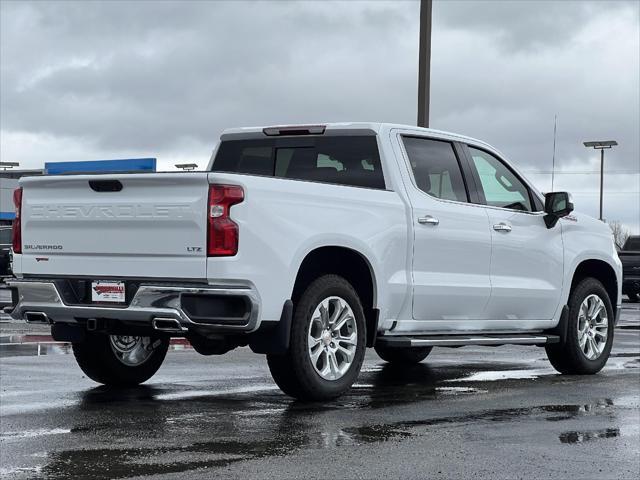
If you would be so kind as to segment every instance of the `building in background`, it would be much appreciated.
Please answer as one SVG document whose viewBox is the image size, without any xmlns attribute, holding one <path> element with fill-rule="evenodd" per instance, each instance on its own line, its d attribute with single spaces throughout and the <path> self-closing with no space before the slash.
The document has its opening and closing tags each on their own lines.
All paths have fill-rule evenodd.
<svg viewBox="0 0 640 480">
<path fill-rule="evenodd" d="M 10 225 L 15 216 L 13 201 L 13 192 L 18 185 L 18 179 L 24 176 L 42 175 L 45 171 L 36 169 L 28 170 L 10 170 L 0 170 L 0 225 Z"/>
</svg>

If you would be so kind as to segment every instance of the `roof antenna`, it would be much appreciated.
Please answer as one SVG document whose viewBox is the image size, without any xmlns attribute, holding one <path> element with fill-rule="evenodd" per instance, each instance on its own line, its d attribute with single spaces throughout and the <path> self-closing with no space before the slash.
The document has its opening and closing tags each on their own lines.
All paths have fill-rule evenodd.
<svg viewBox="0 0 640 480">
<path fill-rule="evenodd" d="M 557 114 L 555 114 L 554 117 L 554 122 L 553 145 L 552 167 L 551 178 L 551 192 L 555 191 L 554 190 L 554 184 L 555 166 L 556 146 L 557 124 Z"/>
</svg>

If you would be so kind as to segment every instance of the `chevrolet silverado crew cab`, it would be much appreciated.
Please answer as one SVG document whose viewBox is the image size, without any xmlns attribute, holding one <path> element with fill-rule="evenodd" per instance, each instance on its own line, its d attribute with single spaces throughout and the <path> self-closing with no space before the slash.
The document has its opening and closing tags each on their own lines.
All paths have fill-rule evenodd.
<svg viewBox="0 0 640 480">
<path fill-rule="evenodd" d="M 502 154 L 484 142 L 458 135 L 416 127 L 367 123 L 338 124 L 235 129 L 224 131 L 207 172 L 47 176 L 23 178 L 15 194 L 16 218 L 13 233 L 13 318 L 50 324 L 54 339 L 71 342 L 77 363 L 87 376 L 102 384 L 138 384 L 150 378 L 162 364 L 171 337 L 186 337 L 198 353 L 215 356 L 247 344 L 256 353 L 265 354 L 274 380 L 285 393 L 303 400 L 331 399 L 345 392 L 358 376 L 367 347 L 373 347 L 384 361 L 406 364 L 423 361 L 434 347 L 517 344 L 543 346 L 553 366 L 563 374 L 593 374 L 602 369 L 610 353 L 621 302 L 622 269 L 608 226 L 583 214 L 576 214 L 567 192 L 541 194 Z"/>
</svg>

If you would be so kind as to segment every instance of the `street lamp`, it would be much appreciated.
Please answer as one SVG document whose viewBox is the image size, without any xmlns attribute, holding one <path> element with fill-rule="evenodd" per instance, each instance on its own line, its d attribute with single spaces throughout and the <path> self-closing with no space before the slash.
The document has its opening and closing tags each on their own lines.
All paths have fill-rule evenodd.
<svg viewBox="0 0 640 480">
<path fill-rule="evenodd" d="M 603 190 L 604 150 L 612 148 L 613 146 L 617 146 L 619 144 L 613 140 L 607 141 L 593 141 L 583 142 L 584 146 L 588 148 L 591 147 L 601 152 L 601 158 L 600 181 L 600 208 L 599 219 L 603 222 Z"/>
</svg>

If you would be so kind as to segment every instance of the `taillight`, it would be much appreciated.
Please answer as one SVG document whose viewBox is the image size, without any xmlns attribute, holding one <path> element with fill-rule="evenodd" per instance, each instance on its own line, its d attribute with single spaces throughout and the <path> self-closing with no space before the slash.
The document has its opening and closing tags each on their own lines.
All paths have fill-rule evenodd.
<svg viewBox="0 0 640 480">
<path fill-rule="evenodd" d="M 22 249 L 21 228 L 21 217 L 22 195 L 23 191 L 21 187 L 14 190 L 13 196 L 13 200 L 15 208 L 15 219 L 13 220 L 12 231 L 12 243 L 13 253 L 20 254 Z"/>
<path fill-rule="evenodd" d="M 233 185 L 221 185 L 217 184 L 209 186 L 208 209 L 208 229 L 207 256 L 235 256 L 238 250 L 239 234 L 239 227 L 230 217 L 230 206 L 243 202 L 244 196 L 244 192 L 242 187 Z"/>
</svg>

